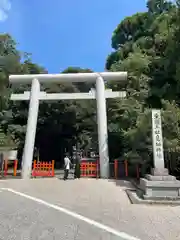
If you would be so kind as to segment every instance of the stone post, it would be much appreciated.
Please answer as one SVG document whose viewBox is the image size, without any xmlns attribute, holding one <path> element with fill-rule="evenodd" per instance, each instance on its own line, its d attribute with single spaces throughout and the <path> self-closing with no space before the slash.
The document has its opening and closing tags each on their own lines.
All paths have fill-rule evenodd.
<svg viewBox="0 0 180 240">
<path fill-rule="evenodd" d="M 161 114 L 160 110 L 154 109 L 152 109 L 152 133 L 153 151 L 153 157 L 154 167 L 152 170 L 152 175 L 159 176 L 167 176 L 168 174 L 168 169 L 165 169 L 164 160 L 164 155 L 163 142 L 162 131 Z"/>
</svg>

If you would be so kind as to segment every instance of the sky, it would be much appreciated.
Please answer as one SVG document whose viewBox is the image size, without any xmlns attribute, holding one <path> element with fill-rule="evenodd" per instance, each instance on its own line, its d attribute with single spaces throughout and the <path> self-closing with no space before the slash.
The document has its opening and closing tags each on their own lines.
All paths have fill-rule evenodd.
<svg viewBox="0 0 180 240">
<path fill-rule="evenodd" d="M 10 33 L 18 44 L 18 49 L 32 54 L 32 60 L 47 69 L 49 73 L 58 73 L 70 66 L 77 67 L 88 68 L 99 72 L 104 70 L 106 58 L 112 52 L 111 45 L 111 40 L 112 34 L 117 26 L 124 18 L 138 12 L 146 11 L 146 0 L 87 0 L 0 0 L 0 33 Z"/>
</svg>

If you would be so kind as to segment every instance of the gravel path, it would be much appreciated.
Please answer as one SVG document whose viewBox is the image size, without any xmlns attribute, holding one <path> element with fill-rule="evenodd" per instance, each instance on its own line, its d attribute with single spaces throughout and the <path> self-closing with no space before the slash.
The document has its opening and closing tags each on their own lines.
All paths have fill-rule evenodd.
<svg viewBox="0 0 180 240">
<path fill-rule="evenodd" d="M 0 188 L 10 188 L 64 208 L 82 215 L 119 231 L 124 232 L 132 236 L 135 236 L 142 240 L 180 240 L 180 207 L 133 205 L 130 203 L 124 190 L 132 187 L 130 183 L 123 181 L 117 181 L 117 182 L 105 180 L 85 179 L 64 181 L 57 179 L 36 179 L 27 181 L 21 180 L 9 180 L 0 182 Z M 76 239 L 96 240 L 97 239 L 121 239 L 77 219 L 71 217 L 65 214 L 41 205 L 10 192 L 2 191 L 0 201 L 0 239 Z M 11 238 L 8 236 L 7 227 L 3 226 L 3 219 L 15 229 L 14 224 L 19 223 L 17 238 Z M 30 238 L 20 237 L 20 232 L 24 230 L 23 234 L 29 234 L 33 232 L 34 235 Z M 79 236 L 75 238 L 78 228 Z M 21 220 L 25 218 L 27 222 Z M 66 237 L 66 231 L 69 235 Z M 1 237 L 4 234 L 4 238 Z"/>
</svg>

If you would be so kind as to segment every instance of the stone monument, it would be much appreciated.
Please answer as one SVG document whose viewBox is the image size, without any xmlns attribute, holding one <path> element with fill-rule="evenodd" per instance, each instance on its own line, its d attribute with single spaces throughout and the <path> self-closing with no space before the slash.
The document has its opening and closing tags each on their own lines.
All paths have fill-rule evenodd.
<svg viewBox="0 0 180 240">
<path fill-rule="evenodd" d="M 159 110 L 153 109 L 152 112 L 152 131 L 153 149 L 154 167 L 151 171 L 151 174 L 146 174 L 145 178 L 141 178 L 140 181 L 139 189 L 141 193 L 141 197 L 144 199 L 149 200 L 175 200 L 173 199 L 179 200 L 180 198 L 180 181 L 177 180 L 175 176 L 169 175 L 169 171 L 165 167 L 164 163 L 163 144 L 162 130 L 161 119 L 161 111 Z"/>
</svg>

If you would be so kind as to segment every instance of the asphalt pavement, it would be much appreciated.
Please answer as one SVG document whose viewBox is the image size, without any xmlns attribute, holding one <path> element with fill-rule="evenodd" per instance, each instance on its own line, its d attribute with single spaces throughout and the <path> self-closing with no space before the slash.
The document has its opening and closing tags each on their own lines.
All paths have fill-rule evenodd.
<svg viewBox="0 0 180 240">
<path fill-rule="evenodd" d="M 33 240 L 38 239 L 69 240 L 74 239 L 83 240 L 112 240 L 116 239 L 123 240 L 180 240 L 180 207 L 152 205 L 139 205 L 131 204 L 128 198 L 125 190 L 133 187 L 130 182 L 122 180 L 114 181 L 115 180 L 92 179 L 78 179 L 74 180 L 70 179 L 66 181 L 57 178 L 45 179 L 19 180 L 21 179 L 4 180 L 0 181 L 0 239 L 9 240 Z"/>
<path fill-rule="evenodd" d="M 83 221 L 56 210 L 50 207 L 48 207 L 36 202 L 17 195 L 11 192 L 5 191 L 4 190 L 0 192 L 0 239 L 3 240 L 44 240 L 93 240 L 101 240 L 99 239 L 108 240 L 113 239 L 111 240 L 121 239 L 119 237 L 86 223 Z"/>
</svg>

